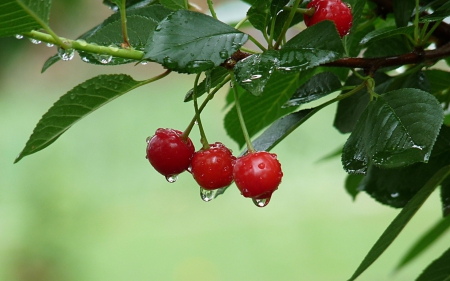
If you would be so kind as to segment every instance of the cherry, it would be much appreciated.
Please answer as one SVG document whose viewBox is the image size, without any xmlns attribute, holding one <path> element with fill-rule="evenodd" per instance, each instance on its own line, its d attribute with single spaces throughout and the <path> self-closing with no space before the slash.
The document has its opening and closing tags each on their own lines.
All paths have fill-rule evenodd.
<svg viewBox="0 0 450 281">
<path fill-rule="evenodd" d="M 230 185 L 233 180 L 233 164 L 236 159 L 228 148 L 220 142 L 215 143 L 210 145 L 209 149 L 204 150 L 200 150 L 194 154 L 191 163 L 191 173 L 198 184 L 205 190 L 212 190 L 224 187 Z"/>
<path fill-rule="evenodd" d="M 307 27 L 308 27 L 317 23 L 324 20 L 330 20 L 334 22 L 337 29 L 341 37 L 345 36 L 349 31 L 352 25 L 352 18 L 351 9 L 344 3 L 339 0 L 312 0 L 307 6 L 307 8 L 315 8 L 315 13 L 311 16 L 304 14 L 304 21 Z"/>
<path fill-rule="evenodd" d="M 272 194 L 278 187 L 281 181 L 283 174 L 281 169 L 281 165 L 277 159 L 276 155 L 265 151 L 249 153 L 237 159 L 234 166 L 233 172 L 233 176 L 236 184 L 244 197 L 260 200 L 267 199 L 267 204 Z"/>
<path fill-rule="evenodd" d="M 160 128 L 156 130 L 155 135 L 147 139 L 147 158 L 153 167 L 170 181 L 174 181 L 175 176 L 189 168 L 195 149 L 192 142 L 188 137 L 185 141 L 182 137 L 182 132 L 177 130 Z"/>
</svg>

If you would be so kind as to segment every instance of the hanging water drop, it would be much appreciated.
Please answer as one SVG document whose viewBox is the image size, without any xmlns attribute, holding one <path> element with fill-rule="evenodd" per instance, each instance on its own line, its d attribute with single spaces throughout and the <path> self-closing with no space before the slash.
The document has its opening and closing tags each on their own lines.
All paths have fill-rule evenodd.
<svg viewBox="0 0 450 281">
<path fill-rule="evenodd" d="M 148 61 L 141 61 L 140 64 L 143 65 L 147 65 L 148 63 Z"/>
<path fill-rule="evenodd" d="M 46 43 L 46 46 L 49 47 L 54 47 L 54 44 L 50 43 Z"/>
<path fill-rule="evenodd" d="M 58 47 L 58 56 L 64 61 L 69 61 L 73 59 L 75 53 L 74 49 L 65 49 Z"/>
<path fill-rule="evenodd" d="M 107 54 L 101 54 L 97 55 L 97 58 L 99 62 L 103 64 L 107 64 L 111 62 L 112 60 L 112 56 Z"/>
<path fill-rule="evenodd" d="M 30 42 L 34 44 L 40 44 L 41 42 L 42 41 L 33 38 L 29 38 Z"/>
<path fill-rule="evenodd" d="M 219 51 L 219 56 L 223 59 L 227 59 L 229 56 L 228 51 L 224 50 L 220 52 Z"/>
<path fill-rule="evenodd" d="M 167 68 L 176 68 L 178 64 L 176 63 L 178 62 L 173 61 L 170 57 L 166 56 L 163 60 L 164 64 Z"/>
<path fill-rule="evenodd" d="M 171 176 L 166 176 L 166 180 L 170 183 L 175 183 L 177 181 L 178 177 L 178 175 L 169 175 Z"/>
<path fill-rule="evenodd" d="M 268 205 L 270 201 L 270 197 L 262 199 L 252 199 L 252 200 L 255 205 L 256 206 L 261 208 L 266 206 Z"/>
<path fill-rule="evenodd" d="M 205 202 L 208 202 L 214 199 L 216 195 L 217 191 L 218 190 L 207 190 L 200 187 L 200 195 L 201 199 Z"/>
<path fill-rule="evenodd" d="M 16 34 L 15 37 L 17 39 L 23 39 L 24 36 L 19 34 Z"/>
</svg>

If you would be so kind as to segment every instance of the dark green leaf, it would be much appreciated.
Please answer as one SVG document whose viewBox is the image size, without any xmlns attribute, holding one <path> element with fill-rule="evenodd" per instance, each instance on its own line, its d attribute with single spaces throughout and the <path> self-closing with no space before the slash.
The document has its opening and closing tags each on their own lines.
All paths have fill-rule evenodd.
<svg viewBox="0 0 450 281">
<path fill-rule="evenodd" d="M 383 233 L 368 253 L 352 276 L 348 281 L 353 281 L 360 275 L 384 252 L 400 233 L 409 221 L 434 190 L 450 173 L 450 166 L 445 166 L 432 176 L 432 177 L 406 205 Z M 449 266 L 450 262 L 448 262 Z"/>
<path fill-rule="evenodd" d="M 343 40 L 346 47 L 346 52 L 349 57 L 353 57 L 358 56 L 361 49 L 359 43 L 363 36 L 373 29 L 373 25 L 369 25 L 361 30 L 360 26 L 365 23 L 363 22 L 364 18 L 362 17 L 363 11 L 367 0 L 351 0 L 347 2 L 351 7 L 352 9 L 353 23 L 348 35 L 345 36 Z"/>
<path fill-rule="evenodd" d="M 443 216 L 446 217 L 450 217 L 450 179 L 446 179 L 442 184 L 441 189 L 441 196 L 442 206 Z"/>
<path fill-rule="evenodd" d="M 421 236 L 419 240 L 414 243 L 414 244 L 404 256 L 401 260 L 399 264 L 396 268 L 397 270 L 403 267 L 408 264 L 417 257 L 428 248 L 440 237 L 450 228 L 450 215 L 447 218 L 441 219 L 425 233 Z"/>
<path fill-rule="evenodd" d="M 450 81 L 450 72 L 434 69 L 432 70 L 428 70 L 424 72 L 426 78 L 429 82 L 430 86 L 430 93 L 436 97 L 440 102 L 445 103 L 450 103 L 450 83 L 447 82 Z"/>
<path fill-rule="evenodd" d="M 288 19 L 290 12 L 291 11 L 285 10 L 281 10 L 283 11 L 279 12 L 276 18 L 275 22 L 274 33 L 273 38 L 276 40 L 280 35 L 283 28 L 284 24 Z M 297 12 L 291 22 L 290 27 L 291 27 L 303 21 L 303 15 L 298 13 Z M 270 30 L 268 30 L 269 35 L 270 34 Z"/>
<path fill-rule="evenodd" d="M 267 29 L 266 28 L 270 21 L 270 1 L 261 0 L 257 0 L 252 3 L 250 8 L 247 13 L 247 16 L 251 24 L 257 29 L 263 32 Z"/>
<path fill-rule="evenodd" d="M 299 84 L 299 73 L 287 75 L 276 72 L 271 77 L 265 88 L 263 95 L 256 97 L 247 92 L 241 93 L 240 102 L 245 122 L 250 136 L 254 135 L 265 127 L 273 123 L 274 121 L 292 111 L 295 108 L 282 108 L 282 106 L 290 97 Z M 244 139 L 237 115 L 236 108 L 233 106 L 224 119 L 225 125 L 228 135 L 236 141 L 241 148 L 245 143 Z"/>
<path fill-rule="evenodd" d="M 41 70 L 41 73 L 43 73 L 51 66 L 57 62 L 61 60 L 58 54 L 56 54 L 47 59 L 44 64 Z"/>
<path fill-rule="evenodd" d="M 413 48 L 411 44 L 405 37 L 400 35 L 392 36 L 391 37 L 378 40 L 369 43 L 367 49 L 362 56 L 369 58 L 377 57 L 394 56 L 404 54 L 412 51 Z"/>
<path fill-rule="evenodd" d="M 296 106 L 316 100 L 328 95 L 338 90 L 342 87 L 341 83 L 338 77 L 334 74 L 330 72 L 324 72 L 318 74 L 314 76 L 307 82 L 297 89 L 289 100 L 284 106 Z"/>
<path fill-rule="evenodd" d="M 16 159 L 15 163 L 27 156 L 43 149 L 51 144 L 73 125 L 78 121 L 103 105 L 143 84 L 143 82 L 133 80 L 130 76 L 122 74 L 114 75 L 101 75 L 90 79 L 80 84 L 61 97 L 42 117 L 36 126 L 25 147 Z"/>
<path fill-rule="evenodd" d="M 449 17 L 450 13 L 450 2 L 447 2 L 437 9 L 431 14 L 420 18 L 420 22 L 430 22 L 439 21 Z"/>
<path fill-rule="evenodd" d="M 322 21 L 304 30 L 285 44 L 280 51 L 280 65 L 279 70 L 288 71 L 286 72 L 293 71 L 305 70 L 343 57 L 345 51 L 343 47 L 342 42 L 333 22 L 329 21 Z"/>
<path fill-rule="evenodd" d="M 145 6 L 150 5 L 154 3 L 158 3 L 160 1 L 156 0 L 126 0 L 126 8 L 130 7 L 131 6 Z M 103 4 L 107 5 L 108 6 L 112 9 L 114 10 L 118 10 L 117 4 L 113 2 L 116 2 L 117 1 L 109 0 L 103 0 Z M 120 1 L 122 0 L 118 0 Z"/>
<path fill-rule="evenodd" d="M 364 177 L 363 175 L 353 174 L 349 174 L 346 179 L 345 182 L 345 188 L 347 192 L 352 198 L 355 201 L 357 194 L 361 191 L 357 189 L 360 183 L 363 179 Z"/>
<path fill-rule="evenodd" d="M 357 122 L 361 115 L 364 111 L 369 103 L 370 96 L 366 89 L 364 89 L 353 95 L 345 99 L 339 101 L 334 122 L 334 126 L 342 133 L 348 133 L 352 132 Z M 387 75 L 381 72 L 377 72 L 374 77 L 375 81 L 375 92 L 380 93 L 384 93 L 386 89 L 390 82 L 391 78 Z M 347 80 L 345 86 L 356 86 L 362 83 L 361 79 L 354 75 L 351 75 Z"/>
<path fill-rule="evenodd" d="M 13 36 L 13 35 L 31 31 L 35 29 L 40 29 L 41 27 L 38 21 L 42 21 L 48 25 L 51 4 L 51 0 L 35 1 L 37 0 L 3 0 L 0 4 L 0 37 Z"/>
<path fill-rule="evenodd" d="M 197 98 L 210 91 L 210 89 L 211 89 L 215 87 L 223 81 L 229 73 L 228 70 L 222 67 L 216 67 L 209 72 L 211 73 L 206 73 L 207 77 L 198 85 L 197 92 Z M 184 101 L 186 102 L 192 100 L 193 91 L 193 87 L 191 90 L 189 90 L 185 97 Z"/>
<path fill-rule="evenodd" d="M 391 80 L 389 85 L 386 89 L 386 91 L 398 90 L 404 88 L 412 88 L 419 89 L 426 92 L 430 92 L 430 84 L 426 76 L 422 71 L 418 70 L 410 73 L 405 73 L 396 77 L 395 77 Z"/>
<path fill-rule="evenodd" d="M 395 18 L 396 24 L 398 27 L 402 27 L 407 26 L 412 14 L 415 7 L 415 1 L 401 0 L 394 0 L 393 3 L 394 14 Z"/>
<path fill-rule="evenodd" d="M 185 7 L 185 0 L 159 0 L 161 4 L 167 8 L 174 10 L 187 9 L 187 7 Z"/>
<path fill-rule="evenodd" d="M 398 35 L 412 35 L 414 31 L 414 27 L 412 26 L 409 26 L 405 27 L 396 28 L 392 27 L 388 27 L 380 29 L 378 29 L 368 33 L 360 42 L 360 44 L 368 44 L 368 43 Z"/>
<path fill-rule="evenodd" d="M 169 16 L 158 25 L 153 35 L 149 39 L 145 48 L 144 58 L 157 62 L 172 70 L 184 73 L 198 73 L 210 69 L 223 63 L 228 57 L 239 49 L 248 39 L 247 35 L 209 16 L 202 14 L 185 10 L 179 10 Z"/>
<path fill-rule="evenodd" d="M 431 263 L 416 280 L 417 281 L 446 281 L 450 280 L 450 247 L 447 251 L 436 260 Z"/>
<path fill-rule="evenodd" d="M 389 92 L 378 97 L 376 101 L 371 102 L 358 121 L 343 150 L 342 160 L 345 170 L 350 173 L 365 173 L 369 164 L 372 163 L 379 168 L 397 168 L 404 167 L 417 162 L 427 162 L 443 121 L 443 111 L 437 100 L 431 94 L 415 89 L 403 89 Z"/>
</svg>

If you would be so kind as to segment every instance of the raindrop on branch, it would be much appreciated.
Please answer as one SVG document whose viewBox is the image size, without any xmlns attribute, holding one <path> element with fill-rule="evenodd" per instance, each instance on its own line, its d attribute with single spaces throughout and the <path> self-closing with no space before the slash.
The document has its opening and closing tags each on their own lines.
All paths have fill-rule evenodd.
<svg viewBox="0 0 450 281">
<path fill-rule="evenodd" d="M 24 36 L 19 34 L 16 34 L 15 37 L 17 39 L 23 39 Z"/>
<path fill-rule="evenodd" d="M 69 61 L 73 59 L 74 57 L 75 52 L 74 49 L 64 49 L 60 47 L 58 47 L 58 56 L 59 56 L 61 60 L 65 61 Z"/>
</svg>

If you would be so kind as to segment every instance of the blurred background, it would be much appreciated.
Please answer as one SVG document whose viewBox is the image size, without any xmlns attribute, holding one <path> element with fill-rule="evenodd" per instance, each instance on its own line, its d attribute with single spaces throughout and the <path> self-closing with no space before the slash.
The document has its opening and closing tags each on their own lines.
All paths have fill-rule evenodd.
<svg viewBox="0 0 450 281">
<path fill-rule="evenodd" d="M 130 92 L 100 109 L 79 122 L 49 147 L 14 164 L 14 159 L 22 149 L 39 119 L 60 96 L 81 82 L 101 73 L 128 73 L 138 80 L 149 78 L 163 71 L 159 65 L 96 66 L 83 63 L 78 56 L 70 62 L 58 62 L 41 75 L 40 70 L 46 59 L 55 53 L 57 49 L 30 43 L 28 39 L 2 38 L 0 42 L 0 132 L 0 280 L 22 281 L 117 280 L 209 280 L 347 280 L 373 244 L 399 211 L 379 204 L 364 194 L 360 194 L 354 203 L 344 190 L 345 175 L 339 159 L 317 161 L 342 146 L 347 136 L 339 134 L 332 126 L 335 107 L 331 106 L 313 117 L 274 149 L 282 163 L 284 174 L 283 182 L 267 207 L 260 209 L 241 196 L 234 185 L 223 195 L 208 203 L 201 201 L 198 187 L 189 174 L 182 174 L 176 183 L 170 184 L 152 168 L 145 158 L 146 137 L 152 135 L 158 127 L 185 128 L 194 113 L 192 105 L 183 103 L 184 96 L 193 84 L 194 76 L 171 74 L 168 78 Z M 441 217 L 439 197 L 435 192 L 394 243 L 372 267 L 357 280 L 413 280 L 427 264 L 442 254 L 450 238 L 449 232 L 417 260 L 400 272 L 392 274 L 396 264 L 412 243 Z M 54 0 L 50 26 L 62 37 L 75 38 L 113 13 L 99 0 Z M 226 134 L 222 124 L 226 93 L 222 90 L 204 112 L 203 121 L 210 142 L 221 141 L 238 154 L 239 148 Z M 246 13 L 222 6 L 232 1 L 214 1 L 224 16 Z M 199 147 L 198 131 L 194 130 L 193 139 Z M 206 1 L 193 1 L 204 7 Z"/>
</svg>

